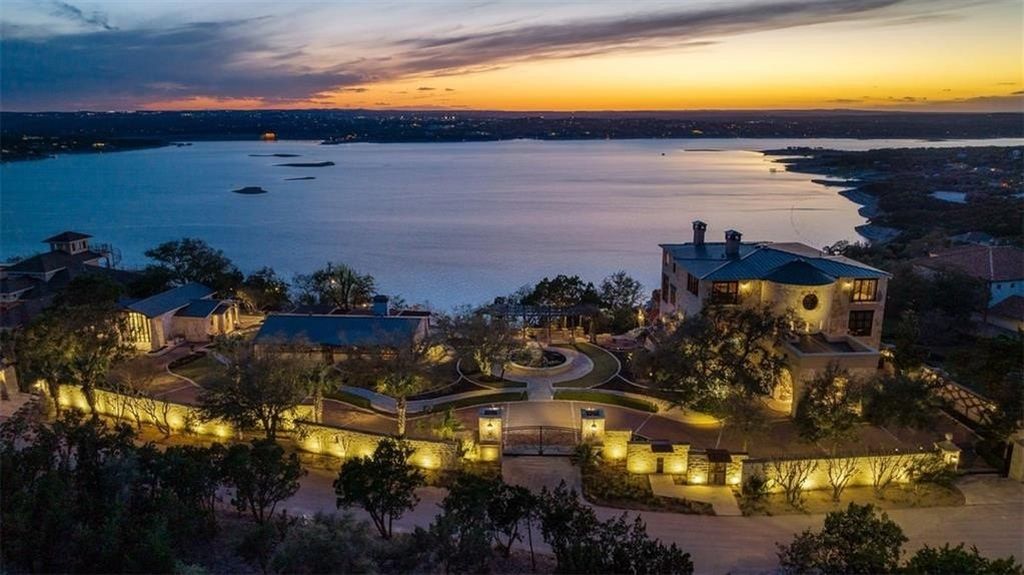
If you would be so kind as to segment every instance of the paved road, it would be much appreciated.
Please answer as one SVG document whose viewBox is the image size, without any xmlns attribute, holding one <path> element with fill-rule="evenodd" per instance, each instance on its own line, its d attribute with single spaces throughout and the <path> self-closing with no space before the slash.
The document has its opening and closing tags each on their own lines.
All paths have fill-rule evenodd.
<svg viewBox="0 0 1024 575">
<path fill-rule="evenodd" d="M 667 542 L 675 542 L 692 555 L 697 573 L 757 573 L 776 568 L 775 543 L 789 541 L 795 533 L 807 528 L 820 529 L 823 515 L 792 515 L 769 517 L 711 517 L 649 512 L 642 512 L 649 534 Z M 990 556 L 1024 555 L 1024 485 L 992 476 L 974 476 L 959 483 L 968 503 L 962 507 L 891 510 L 888 515 L 902 526 L 909 539 L 906 550 L 911 553 L 923 544 L 936 545 L 964 542 L 978 547 L 982 554 Z M 335 512 L 332 482 L 336 476 L 335 470 L 313 470 L 303 480 L 300 492 L 285 505 L 291 513 L 313 513 L 317 511 Z M 437 488 L 425 488 L 418 491 L 421 501 L 415 509 L 396 523 L 396 529 L 410 530 L 417 526 L 426 527 L 433 519 L 445 492 Z M 549 460 L 551 466 L 571 475 L 570 480 L 578 484 L 578 474 L 557 458 L 545 458 L 538 461 L 544 467 Z M 602 519 L 621 514 L 619 510 L 595 508 Z M 550 483 L 549 473 L 536 479 L 544 484 Z M 361 510 L 355 510 L 355 516 L 367 518 Z M 531 459 L 526 467 L 538 462 Z"/>
</svg>

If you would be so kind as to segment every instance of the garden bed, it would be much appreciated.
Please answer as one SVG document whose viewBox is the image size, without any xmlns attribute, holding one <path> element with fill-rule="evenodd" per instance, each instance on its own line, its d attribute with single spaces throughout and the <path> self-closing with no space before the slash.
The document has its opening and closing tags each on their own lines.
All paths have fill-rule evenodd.
<svg viewBox="0 0 1024 575">
<path fill-rule="evenodd" d="M 849 503 L 865 504 L 869 503 L 880 509 L 899 509 L 923 507 L 952 507 L 964 505 L 965 499 L 962 493 L 954 487 L 930 483 L 920 483 L 916 487 L 905 485 L 891 486 L 884 490 L 882 498 L 877 498 L 872 487 L 850 487 L 844 490 L 840 502 L 833 502 L 831 498 L 831 490 L 825 489 L 806 491 L 801 508 L 795 508 L 788 504 L 783 493 L 769 493 L 756 502 L 739 494 L 739 488 L 734 489 L 737 493 L 736 497 L 743 514 L 751 516 L 758 515 L 767 516 L 801 514 L 822 514 L 845 509 Z"/>
<path fill-rule="evenodd" d="M 561 400 L 595 403 L 609 404 L 657 414 L 658 408 L 655 404 L 641 399 L 614 394 L 588 390 L 556 390 L 554 394 L 554 399 Z"/>
<path fill-rule="evenodd" d="M 651 490 L 649 478 L 645 475 L 631 474 L 627 472 L 624 464 L 605 463 L 586 465 L 581 469 L 583 497 L 592 504 L 620 509 L 669 512 L 702 515 L 714 515 L 713 505 L 707 503 L 675 498 L 655 496 Z"/>
</svg>

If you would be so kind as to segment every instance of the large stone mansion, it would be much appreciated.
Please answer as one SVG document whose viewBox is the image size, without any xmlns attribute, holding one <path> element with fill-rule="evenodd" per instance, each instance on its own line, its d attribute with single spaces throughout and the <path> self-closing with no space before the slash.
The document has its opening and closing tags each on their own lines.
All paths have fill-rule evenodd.
<svg viewBox="0 0 1024 575">
<path fill-rule="evenodd" d="M 784 349 L 793 384 L 780 386 L 772 396 L 795 410 L 794 397 L 800 397 L 801 384 L 833 361 L 857 376 L 872 373 L 878 368 L 888 273 L 845 257 L 829 255 L 801 243 L 743 242 L 741 232 L 726 230 L 723 243 L 705 241 L 707 223 L 694 221 L 692 242 L 662 245 L 662 277 L 658 306 L 661 317 L 683 317 L 698 313 L 709 303 L 728 305 L 767 305 L 780 314 L 790 312 L 793 316 L 793 336 L 785 342 Z"/>
</svg>

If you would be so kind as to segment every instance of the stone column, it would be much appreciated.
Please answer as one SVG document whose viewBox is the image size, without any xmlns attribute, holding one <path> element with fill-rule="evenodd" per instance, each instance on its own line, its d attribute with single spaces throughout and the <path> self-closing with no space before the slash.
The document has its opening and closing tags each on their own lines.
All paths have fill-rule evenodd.
<svg viewBox="0 0 1024 575">
<path fill-rule="evenodd" d="M 580 425 L 580 434 L 581 442 L 596 445 L 603 445 L 605 433 L 605 415 L 602 408 L 581 408 Z"/>
</svg>

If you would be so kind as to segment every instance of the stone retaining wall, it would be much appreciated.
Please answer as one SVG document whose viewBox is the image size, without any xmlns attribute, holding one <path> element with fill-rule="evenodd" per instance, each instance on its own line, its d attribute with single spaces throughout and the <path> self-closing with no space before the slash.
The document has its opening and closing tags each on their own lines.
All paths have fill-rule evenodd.
<svg viewBox="0 0 1024 575">
<path fill-rule="evenodd" d="M 104 390 L 95 390 L 96 411 L 105 416 L 138 424 L 156 425 L 177 433 L 195 434 L 223 440 L 237 439 L 242 437 L 231 424 L 221 421 L 202 421 L 198 407 L 153 398 L 132 396 Z M 313 406 L 300 405 L 286 416 L 282 431 L 290 433 L 291 439 L 298 449 L 312 453 L 340 458 L 371 455 L 385 435 L 308 422 L 313 415 Z M 472 438 L 466 437 L 458 441 L 406 440 L 416 450 L 410 460 L 414 465 L 429 469 L 447 468 L 456 465 L 460 459 L 491 461 L 497 459 L 493 449 L 481 448 Z M 61 385 L 59 401 L 63 407 L 75 408 L 86 413 L 90 411 L 85 395 L 79 386 Z"/>
</svg>

